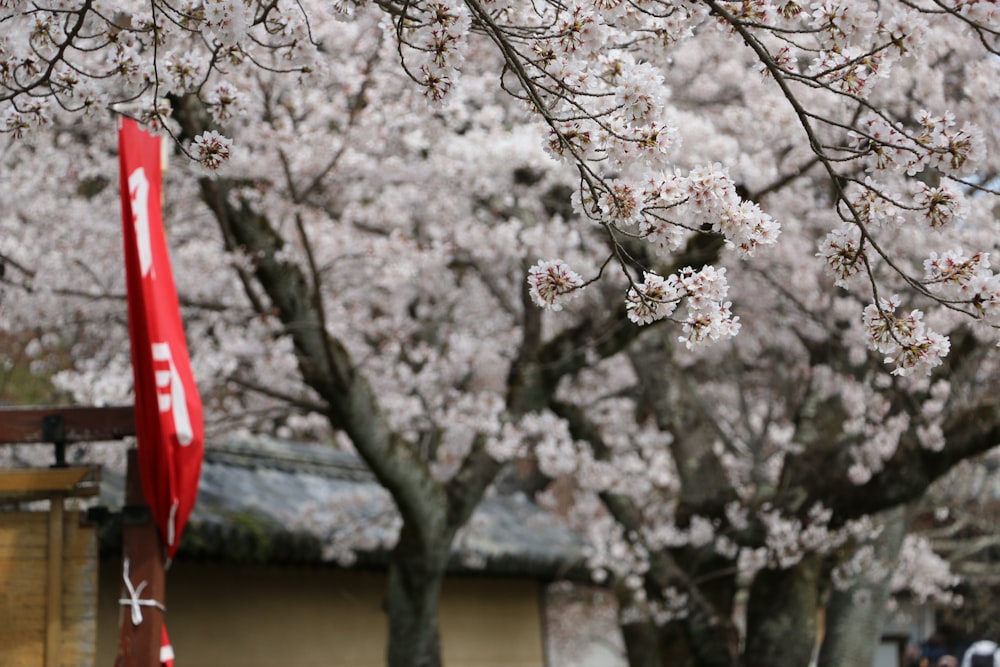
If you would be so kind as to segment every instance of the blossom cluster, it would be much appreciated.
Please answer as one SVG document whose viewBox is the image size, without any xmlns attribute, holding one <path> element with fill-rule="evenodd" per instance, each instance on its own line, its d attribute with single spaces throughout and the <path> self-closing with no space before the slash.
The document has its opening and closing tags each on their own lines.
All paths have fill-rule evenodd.
<svg viewBox="0 0 1000 667">
<path fill-rule="evenodd" d="M 960 247 L 939 254 L 935 252 L 924 262 L 925 278 L 927 284 L 940 287 L 946 296 L 972 306 L 977 316 L 992 326 L 1000 325 L 1000 275 L 995 274 L 990 267 L 989 253 L 979 252 L 967 256 Z"/>
<path fill-rule="evenodd" d="M 849 521 L 837 529 L 833 529 L 828 526 L 832 515 L 829 510 L 818 504 L 811 507 L 805 520 L 784 516 L 779 511 L 767 506 L 762 508 L 760 519 L 767 532 L 766 544 L 758 548 L 746 547 L 740 549 L 737 564 L 741 577 L 749 580 L 763 569 L 781 569 L 794 566 L 810 553 L 828 554 L 842 547 L 852 540 L 861 537 L 867 538 L 877 532 L 867 517 L 854 521 Z"/>
<path fill-rule="evenodd" d="M 906 591 L 914 595 L 920 603 L 931 601 L 946 605 L 961 604 L 962 597 L 953 590 L 960 582 L 959 577 L 953 572 L 949 563 L 935 552 L 927 539 L 921 536 L 911 534 L 904 537 L 897 565 L 892 574 L 891 587 L 894 592 Z"/>
<path fill-rule="evenodd" d="M 579 295 L 579 290 L 584 284 L 582 277 L 568 266 L 562 259 L 541 260 L 530 268 L 528 274 L 528 279 L 530 297 L 536 305 L 556 311 L 561 310 L 566 300 Z"/>
<path fill-rule="evenodd" d="M 732 315 L 731 302 L 725 301 L 729 287 L 725 277 L 726 269 L 707 266 L 699 271 L 688 266 L 676 273 L 664 278 L 654 273 L 646 272 L 642 283 L 638 283 L 629 289 L 626 300 L 626 310 L 629 319 L 638 324 L 647 324 L 670 316 L 675 310 L 680 300 L 685 299 L 687 317 L 683 319 L 683 335 L 678 339 L 690 349 L 700 343 L 736 335 L 740 329 L 739 318 Z"/>
<path fill-rule="evenodd" d="M 575 193 L 573 201 L 577 210 L 605 225 L 629 233 L 630 228 L 638 228 L 638 236 L 652 243 L 663 252 L 674 251 L 681 245 L 689 230 L 708 228 L 725 238 L 726 245 L 749 257 L 759 246 L 775 244 L 780 226 L 754 202 L 741 200 L 732 179 L 721 165 L 713 164 L 691 170 L 686 176 L 676 173 L 665 174 L 641 184 L 622 179 L 612 179 L 595 188 L 582 188 Z M 697 271 L 689 266 L 666 278 L 653 271 L 644 270 L 642 282 L 633 282 L 626 295 L 626 310 L 629 319 L 638 324 L 647 324 L 672 316 L 682 299 L 686 299 L 688 310 L 681 339 L 689 348 L 699 343 L 735 335 L 739 329 L 738 319 L 731 314 L 725 269 L 710 266 Z M 546 260 L 536 263 L 528 272 L 531 297 L 537 305 L 555 310 L 586 284 L 583 278 L 560 260 Z"/>
<path fill-rule="evenodd" d="M 879 582 L 889 577 L 893 573 L 888 562 L 879 558 L 873 544 L 863 544 L 855 549 L 850 556 L 835 567 L 832 572 L 832 583 L 837 590 L 846 590 L 862 579 L 867 582 Z"/>
<path fill-rule="evenodd" d="M 894 295 L 888 299 L 880 298 L 877 304 L 869 304 L 863 311 L 863 323 L 873 348 L 884 355 L 886 363 L 894 364 L 893 374 L 904 376 L 913 373 L 924 374 L 940 364 L 951 348 L 947 338 L 927 328 L 923 320 L 923 312 L 917 309 L 911 310 L 906 316 L 899 316 L 895 313 L 901 304 L 899 295 Z"/>
<path fill-rule="evenodd" d="M 764 507 L 759 516 L 766 530 L 765 546 L 767 557 L 767 567 L 785 569 L 797 564 L 807 553 L 827 553 L 845 543 L 849 537 L 852 526 L 835 530 L 828 527 L 833 513 L 819 503 L 810 508 L 805 520 L 799 518 L 786 516 L 776 509 Z"/>
<path fill-rule="evenodd" d="M 396 19 L 394 30 L 405 50 L 402 63 L 412 78 L 423 87 L 425 96 L 431 101 L 437 103 L 443 102 L 459 78 L 465 55 L 465 43 L 471 24 L 471 16 L 468 8 L 464 3 L 453 0 L 430 0 L 422 4 L 414 6 Z"/>
<path fill-rule="evenodd" d="M 623 527 L 604 511 L 593 504 L 600 502 L 593 496 L 589 496 L 587 500 L 581 499 L 573 509 L 587 519 L 579 524 L 587 544 L 586 555 L 586 563 L 592 579 L 597 583 L 603 583 L 609 581 L 628 581 L 632 590 L 638 590 L 649 567 L 649 550 L 638 540 L 630 539 Z"/>
<path fill-rule="evenodd" d="M 651 621 L 658 626 L 663 626 L 673 621 L 687 618 L 690 610 L 689 595 L 679 590 L 675 587 L 670 586 L 662 590 L 656 598 L 648 598 L 644 588 L 637 588 L 631 591 L 631 595 L 627 604 L 621 608 L 619 622 L 623 625 L 635 624 L 645 621 Z"/>
<path fill-rule="evenodd" d="M 574 194 L 573 203 L 577 211 L 603 225 L 609 225 L 627 232 L 638 225 L 638 235 L 665 252 L 676 250 L 690 231 L 707 228 L 723 237 L 727 246 L 749 258 L 759 246 L 773 245 L 777 240 L 781 226 L 762 210 L 756 202 L 742 200 L 732 179 L 722 165 L 715 163 L 694 168 L 686 175 L 673 171 L 649 176 L 645 182 L 630 181 L 625 179 L 609 179 L 599 186 L 582 189 Z"/>
<path fill-rule="evenodd" d="M 865 257 L 863 249 L 863 242 L 860 230 L 855 227 L 844 227 L 831 230 L 819 243 L 816 255 L 824 260 L 828 271 L 834 276 L 836 286 L 846 288 L 851 278 L 861 273 L 865 267 Z"/>
<path fill-rule="evenodd" d="M 882 397 L 870 398 L 864 406 L 857 406 L 844 425 L 844 434 L 855 437 L 856 443 L 850 446 L 851 464 L 848 470 L 848 477 L 855 485 L 864 485 L 876 474 L 884 469 L 886 463 L 895 455 L 902 437 L 912 422 L 907 414 L 889 414 L 889 403 Z"/>
<path fill-rule="evenodd" d="M 870 156 L 869 169 L 893 169 L 901 171 L 911 176 L 927 169 L 939 170 L 943 173 L 959 176 L 967 174 L 982 160 L 985 150 L 983 135 L 979 129 L 968 123 L 959 127 L 952 111 L 937 115 L 923 108 L 911 122 L 917 127 L 911 131 L 903 122 L 894 122 L 882 114 L 871 114 L 862 119 L 855 130 L 850 131 L 856 146 Z"/>
<path fill-rule="evenodd" d="M 195 137 L 192 147 L 192 151 L 196 160 L 208 168 L 214 170 L 229 159 L 232 145 L 232 140 L 213 130 Z"/>
<path fill-rule="evenodd" d="M 243 0 L 207 0 L 203 5 L 204 17 L 207 30 L 222 46 L 230 47 L 236 44 L 247 35 L 255 19 L 255 4 Z"/>
<path fill-rule="evenodd" d="M 248 0 L 211 0 L 206 2 L 150 3 L 62 2 L 29 7 L 19 3 L 5 3 L 0 9 L 4 33 L 0 47 L 0 130 L 20 138 L 60 119 L 63 112 L 92 114 L 110 108 L 124 111 L 159 129 L 169 120 L 171 110 L 161 102 L 166 96 L 192 94 L 201 97 L 217 122 L 225 122 L 240 112 L 242 95 L 234 82 L 248 68 L 300 73 L 314 68 L 316 51 L 306 6 L 280 2 L 266 5 Z M 228 140 L 194 150 L 191 156 L 213 169 L 228 158 Z"/>
<path fill-rule="evenodd" d="M 949 183 L 943 183 L 938 187 L 932 187 L 922 183 L 918 183 L 914 200 L 915 204 L 922 212 L 929 226 L 934 229 L 943 229 L 954 225 L 965 217 L 967 209 L 964 194 Z"/>
<path fill-rule="evenodd" d="M 813 63 L 809 69 L 809 74 L 825 84 L 842 93 L 864 98 L 869 96 L 878 80 L 888 78 L 891 70 L 891 61 L 886 58 L 885 52 L 871 53 L 865 48 L 848 46 L 840 50 L 835 50 L 822 53 Z"/>
</svg>

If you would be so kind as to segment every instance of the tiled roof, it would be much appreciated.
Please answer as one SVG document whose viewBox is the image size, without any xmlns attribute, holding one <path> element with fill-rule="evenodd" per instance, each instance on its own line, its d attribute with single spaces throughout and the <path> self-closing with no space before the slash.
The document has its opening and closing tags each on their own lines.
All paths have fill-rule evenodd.
<svg viewBox="0 0 1000 667">
<path fill-rule="evenodd" d="M 386 564 L 386 547 L 399 523 L 388 495 L 357 456 L 326 445 L 256 438 L 251 442 L 213 443 L 206 447 L 198 500 L 183 537 L 179 557 L 249 562 L 318 563 L 335 558 L 345 541 L 360 546 L 355 565 L 377 567 Z M 452 571 L 537 576 L 545 579 L 579 573 L 583 554 L 583 541 L 563 524 L 522 495 L 493 495 L 486 497 L 456 541 Z M 108 473 L 102 485 L 102 502 L 115 511 L 122 505 L 123 479 Z M 114 532 L 105 531 L 105 545 L 117 542 Z M 358 542 L 359 527 L 367 531 L 368 540 Z"/>
</svg>

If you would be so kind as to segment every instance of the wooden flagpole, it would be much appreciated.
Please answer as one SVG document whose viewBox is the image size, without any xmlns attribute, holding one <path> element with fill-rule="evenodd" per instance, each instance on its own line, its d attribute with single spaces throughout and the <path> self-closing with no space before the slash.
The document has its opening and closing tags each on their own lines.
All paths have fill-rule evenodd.
<svg viewBox="0 0 1000 667">
<path fill-rule="evenodd" d="M 128 451 L 122 540 L 123 554 L 123 582 L 119 620 L 119 652 L 115 667 L 157 667 L 160 663 L 160 643 L 163 620 L 164 603 L 165 583 L 163 549 L 159 533 L 144 498 L 136 448 Z"/>
</svg>

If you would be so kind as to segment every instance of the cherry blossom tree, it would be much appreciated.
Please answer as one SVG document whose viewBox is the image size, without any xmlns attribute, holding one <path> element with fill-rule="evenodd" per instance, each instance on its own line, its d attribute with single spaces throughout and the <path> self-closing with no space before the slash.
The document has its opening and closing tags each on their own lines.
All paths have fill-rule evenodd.
<svg viewBox="0 0 1000 667">
<path fill-rule="evenodd" d="M 819 609 L 849 590 L 851 604 L 827 607 L 826 639 L 820 654 L 821 664 L 858 664 L 856 648 L 848 661 L 835 650 L 841 612 L 858 614 L 861 600 L 873 601 L 906 581 L 917 598 L 946 598 L 953 579 L 928 557 L 925 542 L 897 542 L 895 551 L 876 558 L 873 541 L 884 531 L 881 511 L 917 498 L 932 478 L 964 456 L 987 449 L 996 442 L 995 419 L 981 417 L 988 411 L 993 382 L 961 380 L 988 367 L 992 348 L 965 342 L 951 354 L 950 381 L 884 381 L 872 359 L 865 359 L 862 324 L 840 319 L 835 306 L 813 315 L 854 344 L 858 356 L 836 348 L 838 335 L 817 342 L 806 333 L 817 321 L 799 320 L 806 331 L 775 337 L 774 324 L 787 304 L 770 307 L 771 319 L 747 317 L 741 337 L 752 337 L 751 320 L 760 322 L 760 345 L 730 350 L 728 357 L 684 358 L 671 364 L 662 357 L 663 339 L 630 348 L 634 368 L 616 367 L 617 383 L 597 376 L 569 387 L 554 411 L 566 419 L 579 443 L 539 462 L 554 475 L 570 470 L 577 485 L 571 504 L 557 494 L 549 499 L 592 537 L 591 568 L 621 589 L 626 637 L 635 664 L 808 664 L 818 636 Z M 648 416 L 627 424 L 621 414 L 630 408 Z M 768 298 L 765 285 L 757 286 L 754 307 Z M 861 637 L 853 632 L 849 640 L 857 647 Z M 860 575 L 874 579 L 859 587 Z M 867 650 L 875 650 L 877 631 Z M 793 323 L 779 335 L 796 331 Z"/>
<path fill-rule="evenodd" d="M 514 488 L 543 491 L 542 499 L 588 531 L 591 571 L 619 589 L 633 664 L 805 664 L 816 640 L 816 611 L 829 587 L 848 586 L 876 526 L 872 515 L 915 498 L 952 466 L 995 445 L 1000 418 L 992 400 L 999 280 L 989 266 L 995 235 L 998 7 L 992 2 L 450 2 L 259 2 L 80 2 L 0 2 L 0 129 L 6 132 L 0 229 L 3 329 L 27 343 L 35 368 L 84 401 L 128 401 L 130 376 L 120 265 L 111 107 L 142 119 L 175 142 L 165 211 L 195 368 L 215 432 L 262 431 L 330 438 L 358 452 L 390 495 L 400 520 L 390 523 L 389 665 L 438 665 L 435 605 L 451 546 L 484 493 Z"/>
</svg>

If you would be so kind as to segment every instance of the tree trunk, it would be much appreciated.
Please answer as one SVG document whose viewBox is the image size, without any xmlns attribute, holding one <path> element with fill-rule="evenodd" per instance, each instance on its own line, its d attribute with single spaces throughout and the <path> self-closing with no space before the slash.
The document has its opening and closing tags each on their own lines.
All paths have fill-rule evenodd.
<svg viewBox="0 0 1000 667">
<path fill-rule="evenodd" d="M 826 631 L 818 662 L 819 667 L 850 667 L 873 664 L 875 652 L 882 634 L 886 605 L 890 594 L 891 572 L 898 558 L 907 527 L 904 508 L 900 507 L 886 513 L 884 529 L 875 542 L 876 557 L 889 568 L 881 577 L 862 577 L 846 590 L 834 590 L 827 606 Z"/>
<path fill-rule="evenodd" d="M 389 634 L 387 652 L 387 667 L 442 667 L 441 646 L 438 624 L 438 605 L 451 542 L 449 537 L 442 537 L 429 544 L 419 538 L 413 529 L 404 524 L 389 567 L 387 606 Z"/>
<path fill-rule="evenodd" d="M 229 197 L 235 185 L 226 179 L 205 178 L 200 181 L 203 199 L 215 215 L 230 248 L 242 248 L 255 258 L 252 275 L 269 299 L 271 307 L 292 340 L 302 380 L 325 402 L 321 407 L 333 427 L 346 433 L 381 485 L 390 492 L 403 520 L 399 542 L 391 554 L 387 600 L 389 620 L 388 663 L 390 667 L 440 667 L 441 661 L 437 622 L 438 600 L 454 534 L 473 511 L 497 469 L 481 451 L 470 455 L 454 481 L 452 494 L 433 478 L 414 445 L 394 431 L 376 396 L 342 341 L 328 334 L 321 298 L 322 288 L 318 272 L 307 273 L 302 267 L 281 257 L 286 241 L 265 214 L 253 210 L 246 202 Z M 199 102 L 190 96 L 176 100 L 177 117 L 185 136 L 192 137 L 209 128 L 209 117 Z M 249 298 L 256 299 L 247 274 L 244 283 Z M 298 241 L 308 247 L 309 239 L 303 235 Z"/>
<path fill-rule="evenodd" d="M 667 663 L 662 659 L 659 642 L 660 638 L 660 631 L 651 620 L 646 619 L 635 623 L 621 624 L 621 630 L 629 667 L 662 667 Z M 670 664 L 681 666 L 671 656 Z"/>
<path fill-rule="evenodd" d="M 751 586 L 747 612 L 747 633 L 744 660 L 745 667 L 807 667 L 813 658 L 818 628 L 820 558 L 812 554 L 787 570 L 764 569 L 756 576 Z"/>
<path fill-rule="evenodd" d="M 701 605 L 701 611 L 692 608 L 687 618 L 681 620 L 684 642 L 677 642 L 679 652 L 696 656 L 693 664 L 699 667 L 739 667 L 741 652 L 740 633 L 733 619 L 735 602 L 738 591 L 735 573 L 721 574 L 730 565 L 727 561 L 708 555 L 699 550 L 692 550 L 680 557 L 680 565 L 687 571 L 692 573 L 692 578 L 700 581 L 697 588 L 704 601 Z M 667 656 L 672 656 L 675 651 L 665 650 Z M 706 614 L 705 609 L 711 609 L 712 613 Z"/>
</svg>

